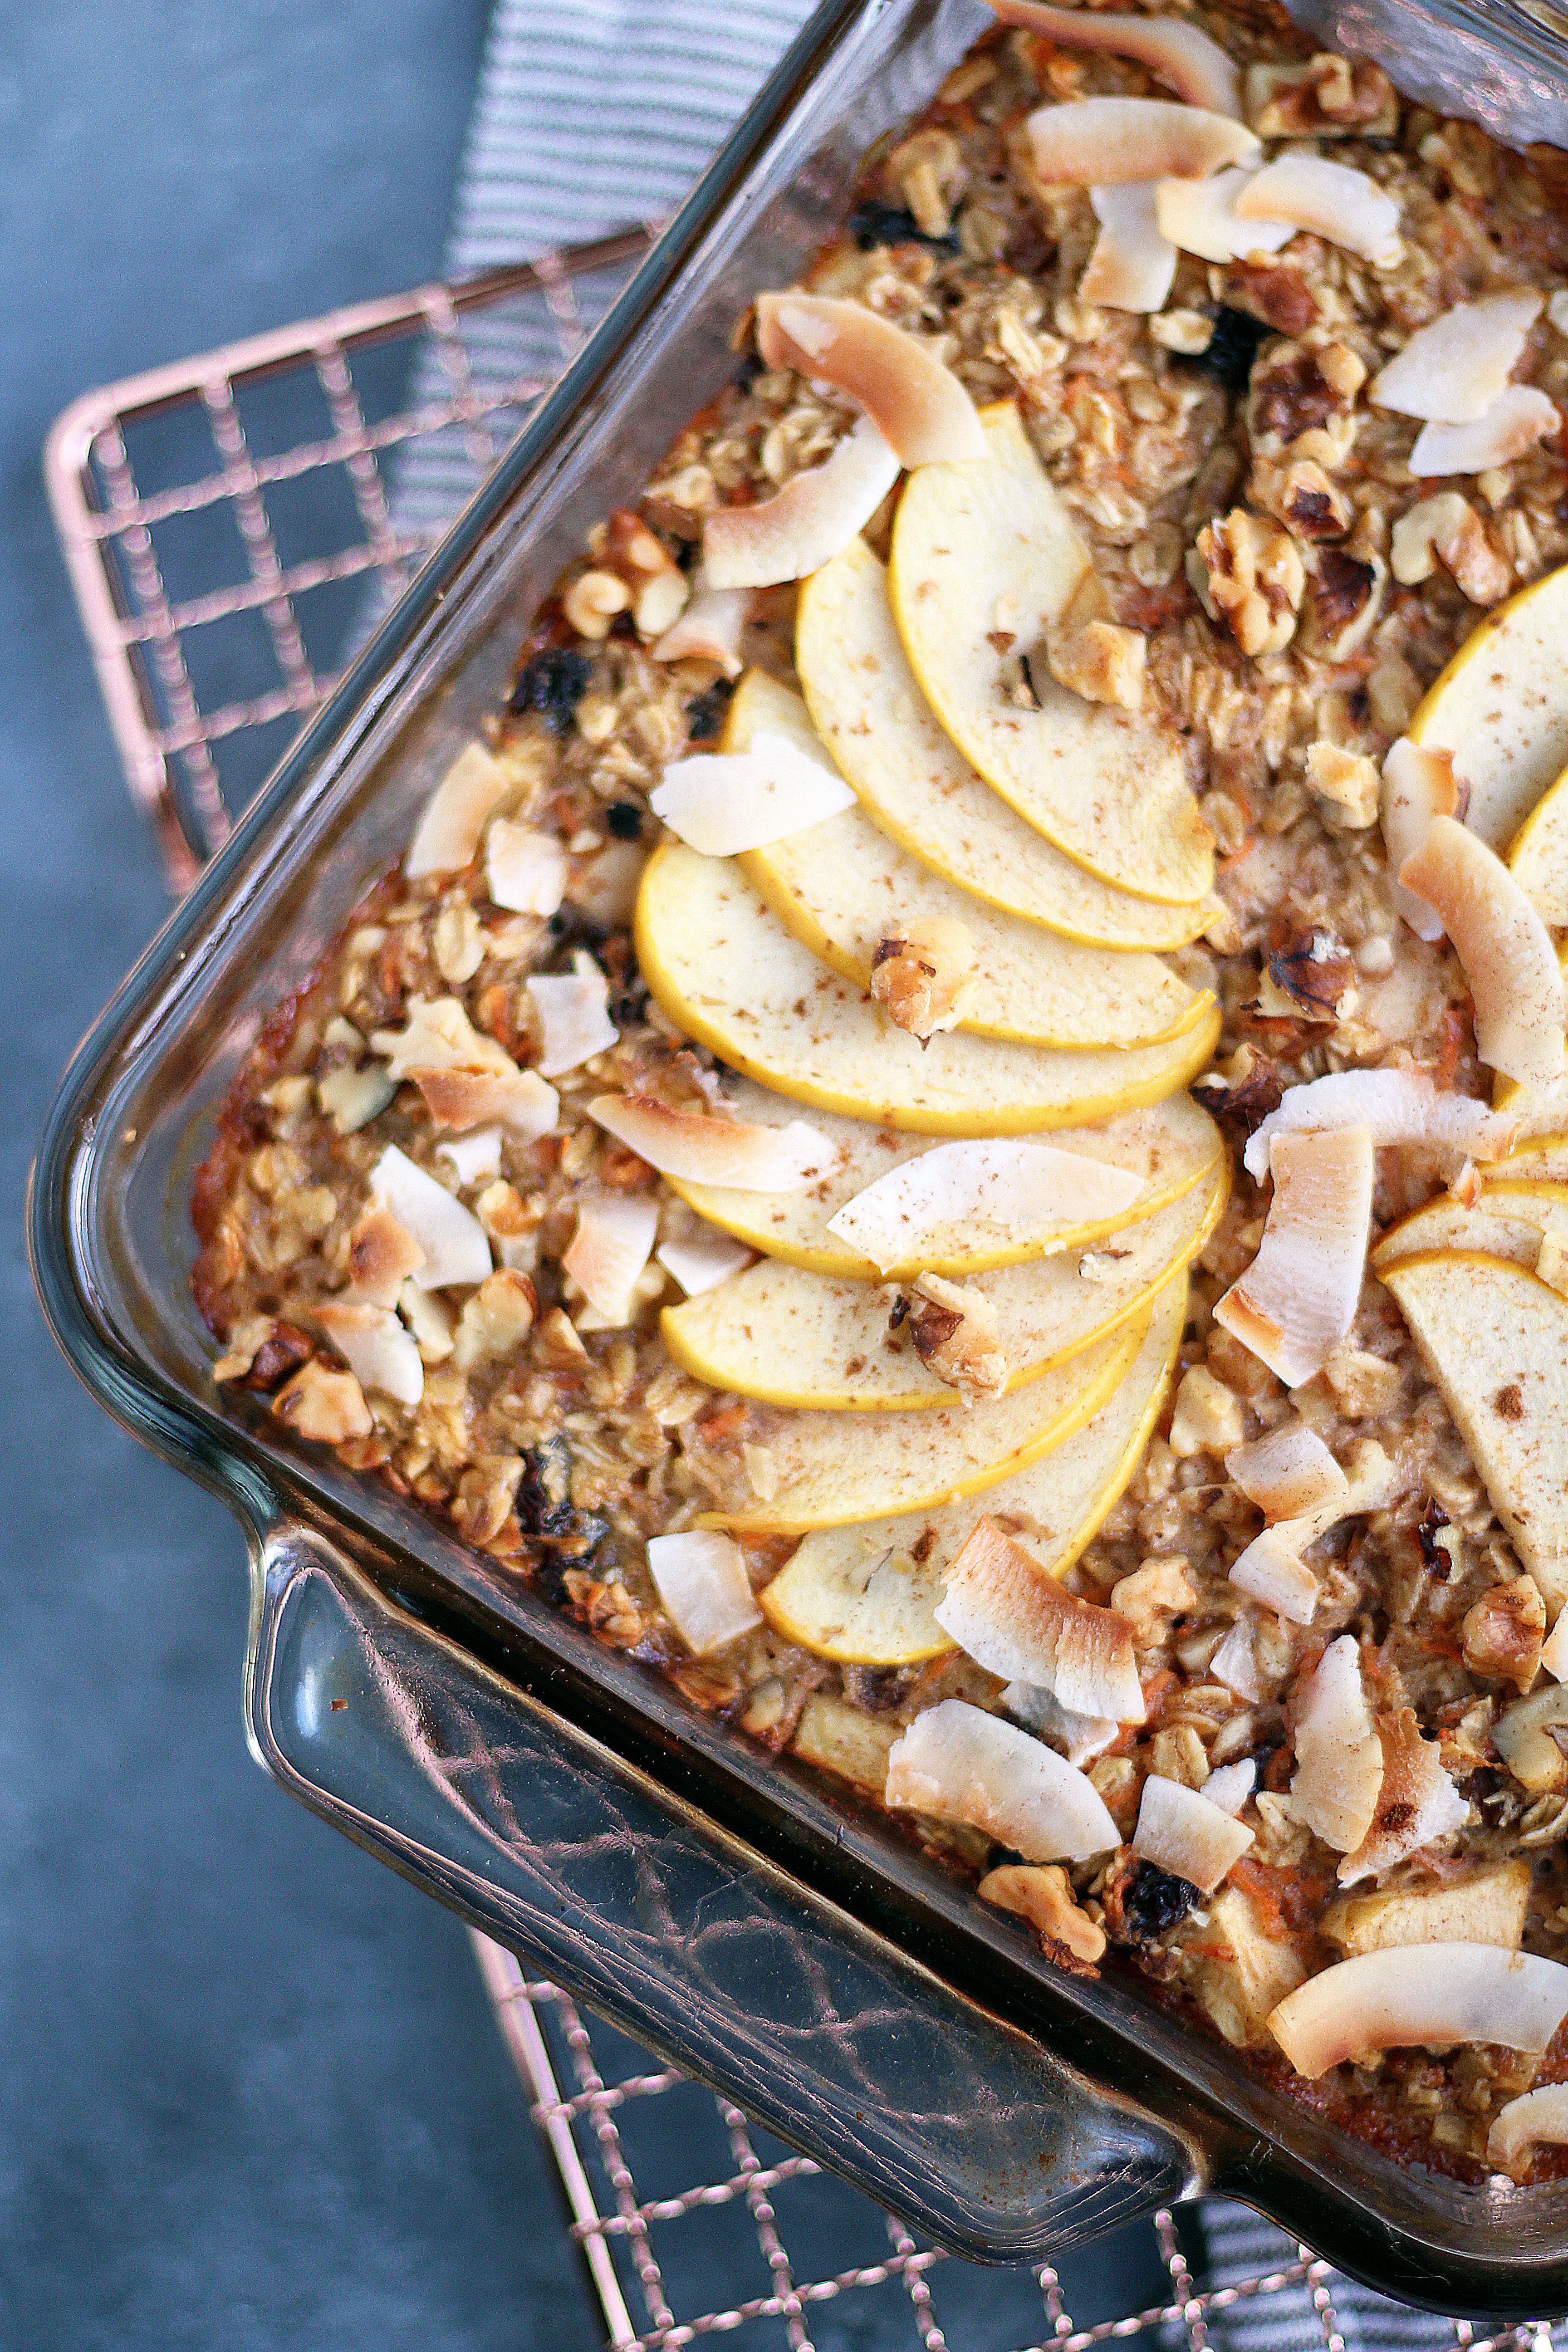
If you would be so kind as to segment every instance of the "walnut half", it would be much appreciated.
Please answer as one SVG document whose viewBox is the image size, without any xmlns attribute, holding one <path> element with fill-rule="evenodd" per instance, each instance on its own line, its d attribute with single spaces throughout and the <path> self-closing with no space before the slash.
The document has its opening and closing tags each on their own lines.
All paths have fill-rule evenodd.
<svg viewBox="0 0 1568 2352">
<path fill-rule="evenodd" d="M 973 971 L 974 951 L 972 937 L 963 921 L 954 917 L 935 917 L 906 934 L 881 939 L 873 954 L 869 992 L 899 1027 L 921 1039 L 956 1025 Z"/>
<path fill-rule="evenodd" d="M 981 1292 L 968 1286 L 956 1285 L 929 1272 L 917 1276 L 911 1297 L 900 1293 L 910 1333 L 919 1358 L 936 1377 L 958 1390 L 966 1403 L 977 1396 L 997 1395 L 1005 1387 L 1009 1367 L 997 1338 L 996 1308 Z"/>
<path fill-rule="evenodd" d="M 1206 572 L 1207 594 L 1217 614 L 1226 621 L 1242 653 L 1252 657 L 1281 650 L 1293 635 L 1306 578 L 1301 554 L 1287 529 L 1238 508 L 1203 529 L 1197 538 L 1197 554 Z"/>
</svg>

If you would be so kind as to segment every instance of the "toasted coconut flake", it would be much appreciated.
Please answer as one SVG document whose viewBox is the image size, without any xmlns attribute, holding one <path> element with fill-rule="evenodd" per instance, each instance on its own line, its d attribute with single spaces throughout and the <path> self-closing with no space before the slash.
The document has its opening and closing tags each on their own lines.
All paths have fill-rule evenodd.
<svg viewBox="0 0 1568 2352">
<path fill-rule="evenodd" d="M 1061 1748 L 1069 1763 L 1079 1769 L 1115 1744 L 1122 1728 L 1113 1718 L 1083 1715 L 1064 1706 L 1053 1692 L 1024 1682 L 1010 1682 L 1000 1696 L 1003 1706 L 1039 1737 Z"/>
<path fill-rule="evenodd" d="M 466 1371 L 488 1361 L 503 1360 L 512 1356 L 528 1339 L 537 1316 L 537 1297 L 532 1283 L 521 1272 L 502 1268 L 488 1276 L 464 1304 L 455 1332 L 454 1351 L 458 1368 Z"/>
<path fill-rule="evenodd" d="M 1381 1948 L 1336 1964 L 1308 1979 L 1269 2014 L 1268 2026 L 1297 2074 L 1312 2080 L 1338 2063 L 1391 2048 L 1488 2042 L 1535 2053 L 1544 2050 L 1568 2011 L 1568 1967 L 1489 1945 L 1446 1943 Z"/>
<path fill-rule="evenodd" d="M 1090 1968 L 1103 1957 L 1106 1942 L 1105 1931 L 1080 1909 L 1067 1874 L 1058 1864 L 1042 1866 L 1009 1864 L 991 1871 L 980 1881 L 977 1891 L 982 1899 L 1026 1919 L 1048 1947 L 1058 1947 L 1083 1967 Z"/>
<path fill-rule="evenodd" d="M 1459 303 L 1415 332 L 1371 382 L 1367 397 L 1377 405 L 1426 420 L 1456 425 L 1481 420 L 1501 393 L 1522 351 L 1525 336 L 1542 310 L 1542 295 L 1532 288 L 1519 288 L 1469 303 Z"/>
<path fill-rule="evenodd" d="M 1245 219 L 1236 211 L 1236 201 L 1254 174 L 1246 165 L 1232 167 L 1202 180 L 1177 177 L 1160 180 L 1155 188 L 1155 216 L 1159 232 L 1181 250 L 1220 265 L 1244 260 L 1255 254 L 1273 255 L 1299 233 L 1295 223 L 1287 220 Z"/>
<path fill-rule="evenodd" d="M 1529 898 L 1497 855 L 1471 831 L 1450 817 L 1433 817 L 1422 845 L 1400 867 L 1399 881 L 1434 907 L 1458 956 L 1472 993 L 1477 1052 L 1482 1062 L 1525 1086 L 1546 1087 L 1563 1076 L 1564 1064 L 1563 981 L 1549 932 Z"/>
<path fill-rule="evenodd" d="M 982 458 L 986 450 L 978 415 L 966 390 L 931 347 L 856 300 L 792 291 L 761 296 L 756 304 L 758 349 L 769 367 L 792 367 L 807 378 L 830 383 L 861 405 L 903 467 Z"/>
<path fill-rule="evenodd" d="M 1253 1833 L 1200 1793 L 1173 1780 L 1152 1773 L 1143 1783 L 1137 1823 L 1131 1843 L 1134 1854 L 1194 1886 L 1205 1895 L 1214 1893 L 1240 1855 L 1254 1843 Z"/>
<path fill-rule="evenodd" d="M 1491 1586 L 1468 1610 L 1461 1623 L 1461 1647 L 1467 1666 L 1480 1678 L 1512 1682 L 1517 1692 L 1528 1691 L 1537 1676 L 1545 1630 L 1545 1605 L 1541 1592 L 1531 1577 L 1523 1573 Z"/>
<path fill-rule="evenodd" d="M 715 1230 L 686 1242 L 662 1244 L 655 1254 L 658 1262 L 672 1276 L 687 1297 L 700 1296 L 745 1268 L 752 1260 L 752 1252 L 742 1244 Z"/>
<path fill-rule="evenodd" d="M 1155 190 L 1151 184 L 1135 183 L 1092 187 L 1089 194 L 1101 228 L 1078 290 L 1081 301 L 1145 315 L 1161 310 L 1169 293 L 1176 267 L 1176 248 L 1161 231 L 1155 216 Z"/>
<path fill-rule="evenodd" d="M 855 805 L 855 795 L 837 772 L 782 735 L 762 730 L 743 753 L 697 754 L 671 764 L 649 797 L 652 811 L 689 846 L 712 857 L 735 856 L 781 839 Z"/>
<path fill-rule="evenodd" d="M 486 887 L 492 903 L 511 911 L 549 917 L 558 911 L 565 892 L 568 868 L 566 853 L 559 837 L 498 817 L 490 824 L 486 840 Z"/>
<path fill-rule="evenodd" d="M 1014 1849 L 1029 1863 L 1085 1860 L 1119 1843 L 1117 1826 L 1089 1778 L 1021 1728 L 963 1700 L 947 1699 L 920 1714 L 889 1752 L 885 1793 L 887 1806 L 969 1823 Z"/>
<path fill-rule="evenodd" d="M 1244 1616 L 1234 1623 L 1209 1662 L 1209 1675 L 1254 1706 L 1262 1703 L 1268 1696 L 1268 1688 L 1258 1669 L 1250 1623 Z"/>
<path fill-rule="evenodd" d="M 1173 178 L 1200 178 L 1260 152 L 1257 136 L 1234 118 L 1202 108 L 1148 99 L 1100 96 L 1036 110 L 1026 121 L 1036 174 L 1042 182 L 1089 187 Z"/>
<path fill-rule="evenodd" d="M 1568 1680 L 1568 1607 L 1559 1612 L 1556 1620 L 1541 1650 L 1540 1664 L 1546 1673 L 1561 1683 Z"/>
<path fill-rule="evenodd" d="M 1343 1854 L 1360 1847 L 1373 1823 L 1384 1777 L 1384 1749 L 1371 1720 L 1363 1685 L 1358 1646 L 1352 1635 L 1342 1635 L 1328 1645 L 1299 1703 L 1296 1727 L 1297 1769 L 1290 1786 L 1295 1815 L 1327 1844 Z"/>
<path fill-rule="evenodd" d="M 1360 1844 L 1342 1860 L 1336 1875 L 1347 1886 L 1383 1872 L 1463 1826 L 1469 1809 L 1442 1767 L 1437 1742 L 1422 1739 L 1414 1710 L 1406 1708 L 1378 1719 L 1377 1731 L 1383 1757 L 1382 1782 L 1373 1820 Z"/>
<path fill-rule="evenodd" d="M 1131 1206 L 1143 1186 L 1135 1174 L 1033 1140 L 968 1139 L 937 1147 L 899 1166 L 856 1195 L 828 1221 L 828 1231 L 883 1269 L 924 1255 L 928 1238 L 958 1223 L 1005 1235 L 1016 1224 L 1041 1225 L 1059 1217 L 1064 1227 L 1116 1215 Z"/>
<path fill-rule="evenodd" d="M 970 1656 L 992 1673 L 1051 1692 L 1072 1713 L 1142 1723 L 1145 1713 L 1131 1626 L 1112 1612 L 1070 1595 L 1022 1546 L 1008 1538 L 989 1517 L 983 1517 L 947 1570 L 945 1596 L 934 1612 L 937 1622 Z"/>
<path fill-rule="evenodd" d="M 1312 1622 L 1319 1591 L 1317 1579 L 1300 1557 L 1300 1530 L 1293 1522 L 1285 1522 L 1277 1528 L 1266 1529 L 1243 1549 L 1229 1570 L 1229 1580 L 1290 1623 L 1308 1625 Z M 1310 1522 L 1305 1538 L 1310 1540 Z"/>
<path fill-rule="evenodd" d="M 424 1252 L 423 1263 L 413 1271 L 412 1279 L 420 1289 L 428 1290 L 482 1281 L 491 1271 L 490 1245 L 478 1219 L 440 1183 L 395 1146 L 386 1146 L 371 1171 L 369 1181 L 372 1196 L 384 1204 Z"/>
<path fill-rule="evenodd" d="M 1238 1814 L 1254 1791 L 1257 1776 L 1257 1761 L 1249 1757 L 1215 1769 L 1202 1786 L 1200 1793 L 1206 1801 L 1233 1817 Z"/>
<path fill-rule="evenodd" d="M 827 562 L 856 537 L 881 504 L 900 473 L 900 460 L 873 418 L 863 415 L 823 463 L 794 477 L 771 499 L 752 506 L 723 508 L 710 516 L 703 532 L 703 567 L 712 593 L 727 595 L 810 575 Z"/>
<path fill-rule="evenodd" d="M 1487 2146 L 1488 2161 L 1501 2170 L 1519 2177 L 1529 2171 L 1531 2150 L 1538 2146 L 1568 2144 L 1568 2083 L 1547 2084 L 1510 2100 L 1498 2112 L 1489 2129 Z"/>
<path fill-rule="evenodd" d="M 530 975 L 526 983 L 542 1034 L 536 1069 L 549 1078 L 577 1067 L 616 1044 L 619 1035 L 607 1013 L 608 982 L 586 952 L 579 951 L 572 975 Z"/>
<path fill-rule="evenodd" d="M 317 1310 L 318 1321 L 364 1391 L 377 1391 L 408 1406 L 419 1403 L 424 1389 L 424 1366 L 415 1339 L 391 1309 L 347 1300 L 324 1302 Z"/>
<path fill-rule="evenodd" d="M 1294 1134 L 1365 1125 L 1375 1148 L 1395 1143 L 1443 1145 L 1479 1160 L 1495 1160 L 1510 1150 L 1518 1122 L 1498 1116 L 1473 1097 L 1439 1091 L 1426 1073 L 1415 1070 L 1377 1069 L 1338 1072 L 1291 1088 L 1249 1138 L 1244 1157 L 1247 1172 L 1259 1181 L 1268 1171 L 1275 1139 Z"/>
<path fill-rule="evenodd" d="M 450 1167 L 461 1189 L 489 1181 L 500 1174 L 502 1132 L 499 1124 L 479 1127 L 437 1146 L 437 1156 Z"/>
<path fill-rule="evenodd" d="M 1418 478 L 1475 474 L 1509 464 L 1531 449 L 1542 438 L 1561 429 L 1562 416 L 1550 400 L 1537 387 L 1510 383 L 1479 418 L 1468 424 L 1426 423 L 1408 460 L 1410 472 Z"/>
<path fill-rule="evenodd" d="M 371 1207 L 361 1216 L 351 1233 L 349 1249 L 350 1295 L 366 1304 L 389 1309 L 396 1305 L 404 1281 L 417 1271 L 424 1262 L 424 1251 L 411 1233 L 385 1208 Z"/>
<path fill-rule="evenodd" d="M 703 566 L 699 568 L 687 605 L 676 622 L 651 647 L 653 656 L 663 663 L 691 658 L 717 661 L 726 677 L 736 678 L 742 668 L 742 635 L 752 600 L 748 588 L 716 585 Z M 735 509 L 737 518 L 746 510 Z"/>
<path fill-rule="evenodd" d="M 647 1546 L 648 1568 L 663 1608 L 683 1641 L 696 1655 L 707 1654 L 762 1623 L 740 1547 L 731 1538 L 716 1532 L 690 1530 L 652 1538 Z"/>
<path fill-rule="evenodd" d="M 1274 1191 L 1261 1245 L 1252 1265 L 1217 1303 L 1214 1316 L 1290 1387 L 1298 1386 L 1318 1370 L 1350 1328 L 1359 1297 L 1370 1225 L 1373 1164 L 1372 1131 L 1365 1125 L 1308 1135 L 1277 1135 L 1269 1146 Z"/>
<path fill-rule="evenodd" d="M 659 1172 L 685 1181 L 750 1191 L 796 1192 L 818 1181 L 832 1156 L 830 1145 L 817 1130 L 798 1120 L 780 1129 L 673 1109 L 649 1095 L 604 1094 L 589 1101 L 589 1116 Z"/>
<path fill-rule="evenodd" d="M 422 814 L 404 864 L 408 880 L 465 868 L 476 856 L 486 824 L 500 801 L 514 788 L 512 780 L 483 744 L 474 740 L 466 746 L 452 763 Z"/>
<path fill-rule="evenodd" d="M 1398 204 L 1363 172 L 1303 152 L 1290 150 L 1259 171 L 1236 196 L 1236 211 L 1242 220 L 1289 222 L 1373 263 L 1387 262 L 1396 255 L 1400 215 Z"/>
<path fill-rule="evenodd" d="M 437 1129 L 457 1133 L 496 1125 L 519 1144 L 532 1141 L 552 1130 L 559 1115 L 558 1092 L 534 1071 L 494 1072 L 414 1067 L 405 1074 L 416 1085 Z"/>
<path fill-rule="evenodd" d="M 1455 815 L 1459 803 L 1451 752 L 1417 746 L 1402 736 L 1391 747 L 1384 761 L 1381 803 L 1381 822 L 1391 877 L 1396 877 L 1405 859 L 1418 849 L 1435 815 Z M 1394 878 L 1391 890 L 1398 913 L 1417 937 L 1431 943 L 1443 936 L 1442 921 L 1433 908 Z"/>
<path fill-rule="evenodd" d="M 609 1328 L 630 1320 L 634 1287 L 652 1252 L 658 1226 L 658 1204 L 651 1197 L 593 1192 L 579 1201 L 577 1228 L 561 1263 Z"/>
<path fill-rule="evenodd" d="M 515 1075 L 517 1065 L 494 1039 L 474 1029 L 460 1001 L 452 996 L 430 1001 L 416 996 L 406 1003 L 406 1023 L 403 1031 L 374 1031 L 370 1041 L 374 1052 L 387 1058 L 389 1077 L 399 1083 L 407 1078 L 414 1070 L 481 1070 Z"/>
<path fill-rule="evenodd" d="M 1350 1486 L 1346 1475 L 1321 1437 L 1302 1421 L 1292 1418 L 1263 1437 L 1233 1450 L 1226 1457 L 1226 1475 L 1271 1522 L 1310 1516 L 1329 1508 L 1340 1515 L 1348 1507 Z"/>
<path fill-rule="evenodd" d="M 1237 119 L 1242 112 L 1240 75 L 1227 53 L 1199 29 L 1168 16 L 1107 16 L 1089 8 L 1050 5 L 1050 0 L 991 0 L 999 21 L 1042 34 L 1060 47 L 1103 52 L 1134 58 L 1191 105 Z"/>
</svg>

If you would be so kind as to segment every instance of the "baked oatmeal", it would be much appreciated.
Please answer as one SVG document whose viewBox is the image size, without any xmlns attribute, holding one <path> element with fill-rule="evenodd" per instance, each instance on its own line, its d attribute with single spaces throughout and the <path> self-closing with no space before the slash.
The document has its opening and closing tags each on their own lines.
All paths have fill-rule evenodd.
<svg viewBox="0 0 1568 2352">
<path fill-rule="evenodd" d="M 309 984 L 272 1016 L 232 1092 L 196 1187 L 197 1289 L 226 1396 L 392 1486 L 747 1738 L 840 1776 L 1076 1970 L 1132 1967 L 1300 2098 L 1399 2156 L 1466 2177 L 1552 2175 L 1568 2128 L 1568 1139 L 1559 940 L 1568 929 L 1568 227 L 1541 164 L 1402 98 L 1374 63 L 1317 52 L 1270 6 L 1131 15 L 998 0 L 999 22 L 949 76 L 925 118 L 868 156 L 842 236 L 736 324 L 734 382 L 680 436 L 637 506 L 609 514 L 532 626 L 507 706 L 440 782 L 398 868 L 374 880 Z"/>
</svg>

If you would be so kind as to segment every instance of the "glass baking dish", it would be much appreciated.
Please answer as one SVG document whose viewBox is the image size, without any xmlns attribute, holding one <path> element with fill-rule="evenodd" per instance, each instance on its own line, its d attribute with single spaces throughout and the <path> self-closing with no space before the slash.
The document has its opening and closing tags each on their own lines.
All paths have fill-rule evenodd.
<svg viewBox="0 0 1568 2352">
<path fill-rule="evenodd" d="M 308 973 L 368 877 L 402 852 L 416 811 L 458 746 L 504 692 L 522 629 L 593 520 L 637 492 L 679 425 L 730 373 L 731 321 L 758 288 L 785 282 L 841 215 L 858 155 L 921 104 L 990 16 L 977 0 L 826 0 L 637 276 L 85 1040 L 61 1087 L 34 1168 L 28 1226 L 39 1295 L 67 1355 L 111 1412 L 231 1505 L 249 1538 L 253 1600 L 244 1704 L 257 1759 L 306 1803 L 574 1991 L 954 2250 L 1003 2259 L 1041 2254 L 1201 2188 L 1253 2203 L 1348 2271 L 1410 2301 L 1520 2315 L 1568 2305 L 1568 2185 L 1470 2187 L 1401 2167 L 1279 2092 L 1145 1990 L 1053 1970 L 1026 1930 L 924 1860 L 869 1806 L 710 1723 L 670 1685 L 600 1644 L 387 1490 L 292 1448 L 264 1412 L 220 1408 L 191 1291 L 190 1183 L 223 1094 L 268 1008 Z M 1555 12 L 1310 2 L 1313 29 L 1382 59 L 1408 89 L 1516 138 L 1568 143 Z"/>
</svg>

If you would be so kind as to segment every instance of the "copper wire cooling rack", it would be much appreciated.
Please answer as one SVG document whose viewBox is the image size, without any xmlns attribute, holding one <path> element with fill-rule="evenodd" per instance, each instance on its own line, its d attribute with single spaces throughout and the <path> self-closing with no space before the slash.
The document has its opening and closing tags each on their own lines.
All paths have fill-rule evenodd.
<svg viewBox="0 0 1568 2352">
<path fill-rule="evenodd" d="M 622 286 L 650 239 L 646 226 L 531 262 L 339 310 L 85 394 L 57 420 L 46 450 L 46 483 L 115 741 L 132 793 L 154 827 L 173 888 L 185 887 L 326 692 L 358 638 L 397 593 Z M 1310 2252 L 1215 2203 L 1121 2231 L 1111 2247 L 1015 2270 L 983 2269 L 916 2242 L 899 2221 L 602 2023 L 586 2018 L 553 1986 L 526 1981 L 511 1955 L 475 1934 L 478 1966 L 553 2169 L 605 2342 L 622 2352 L 673 2352 L 698 2338 L 743 2330 L 747 2344 L 821 2352 L 902 2344 L 922 2352 L 1075 2352 L 1134 2340 L 1142 2352 L 1339 2352 L 1401 2340 L 1401 2315 L 1342 2328 L 1337 2274 Z M 1544 2326 L 1486 2333 L 1455 2321 L 1452 2352 L 1552 2352 Z M 1245 2263 L 1226 2242 L 1227 2219 L 1247 2231 Z"/>
</svg>

